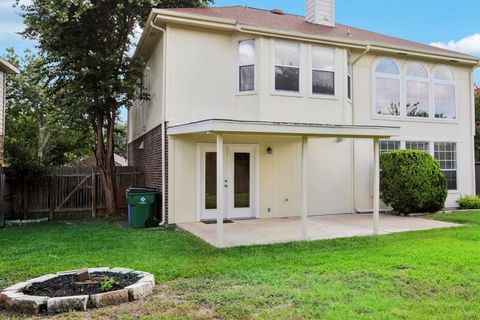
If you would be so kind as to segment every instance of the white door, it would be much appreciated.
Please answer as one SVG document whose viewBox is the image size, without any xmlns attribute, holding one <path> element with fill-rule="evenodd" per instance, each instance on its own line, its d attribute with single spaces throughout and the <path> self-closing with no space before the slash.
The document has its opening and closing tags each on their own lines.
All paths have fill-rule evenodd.
<svg viewBox="0 0 480 320">
<path fill-rule="evenodd" d="M 226 190 L 225 203 L 225 218 L 231 219 L 248 218 L 252 218 L 256 216 L 257 193 L 258 188 L 257 173 L 257 151 L 258 147 L 254 145 L 225 145 L 224 156 L 224 162 L 225 178 L 223 186 Z M 216 148 L 215 144 L 199 144 L 199 171 L 200 175 L 199 180 L 200 184 L 199 189 L 199 220 L 212 220 L 217 218 L 217 192 L 216 187 L 217 173 Z"/>
</svg>

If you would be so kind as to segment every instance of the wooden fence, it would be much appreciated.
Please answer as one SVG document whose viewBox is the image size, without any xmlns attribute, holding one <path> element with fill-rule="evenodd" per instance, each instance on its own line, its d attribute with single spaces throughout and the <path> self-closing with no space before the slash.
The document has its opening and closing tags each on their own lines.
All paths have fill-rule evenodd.
<svg viewBox="0 0 480 320">
<path fill-rule="evenodd" d="M 98 169 L 92 168 L 58 168 L 50 175 L 26 181 L 3 175 L 4 187 L 1 189 L 2 178 L 0 178 L 0 198 L 4 199 L 1 209 L 7 219 L 31 219 L 48 218 L 52 220 L 57 219 L 70 219 L 102 216 L 106 210 L 102 179 Z M 133 185 L 142 186 L 144 181 L 142 172 L 137 167 L 117 167 L 116 181 L 117 193 L 117 205 L 119 210 L 125 212 L 127 208 L 125 192 L 128 187 Z"/>
</svg>

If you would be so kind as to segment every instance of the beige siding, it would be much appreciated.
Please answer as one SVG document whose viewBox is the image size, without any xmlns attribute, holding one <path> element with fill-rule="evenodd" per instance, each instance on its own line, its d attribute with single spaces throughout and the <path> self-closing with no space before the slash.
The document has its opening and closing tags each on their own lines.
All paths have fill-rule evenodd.
<svg viewBox="0 0 480 320">
<path fill-rule="evenodd" d="M 145 76 L 147 91 L 150 95 L 151 100 L 142 102 L 137 101 L 129 111 L 128 115 L 129 133 L 128 140 L 131 142 L 141 136 L 159 126 L 162 122 L 163 94 L 163 80 L 162 76 L 163 72 L 163 48 L 164 44 L 162 38 L 158 43 L 147 64 L 146 77 Z"/>
<path fill-rule="evenodd" d="M 225 144 L 254 144 L 259 146 L 259 190 L 258 217 L 263 218 L 295 217 L 300 215 L 301 193 L 301 139 L 297 137 L 282 137 L 226 135 L 224 139 Z M 318 215 L 353 212 L 352 163 L 352 140 L 346 140 L 339 142 L 335 139 L 327 138 L 309 139 L 309 164 L 310 168 L 309 177 L 309 214 Z M 169 208 L 171 208 L 170 223 L 178 223 L 195 222 L 198 217 L 198 204 L 200 195 L 198 185 L 199 170 L 198 163 L 197 147 L 199 143 L 215 143 L 214 137 L 205 135 L 185 138 L 170 138 L 170 189 L 171 194 Z M 266 149 L 272 147 L 273 154 L 267 154 Z"/>
<path fill-rule="evenodd" d="M 329 98 L 312 97 L 309 93 L 309 57 L 310 43 L 301 43 L 301 85 L 304 91 L 299 95 L 278 94 L 273 91 L 273 39 L 256 37 L 256 93 L 250 94 L 238 94 L 236 90 L 237 68 L 237 44 L 240 39 L 255 38 L 252 36 L 167 25 L 167 57 L 166 120 L 170 125 L 214 118 L 243 120 L 391 126 L 401 126 L 400 140 L 448 141 L 457 143 L 458 173 L 458 191 L 450 191 L 446 206 L 453 207 L 460 194 L 474 194 L 474 168 L 470 68 L 459 65 L 452 65 L 457 81 L 457 95 L 458 117 L 457 121 L 379 119 L 373 113 L 373 64 L 378 57 L 373 54 L 365 55 L 354 67 L 353 80 L 354 99 L 353 106 L 346 98 L 346 49 L 336 48 L 336 96 Z M 334 138 L 310 139 L 309 214 L 326 214 L 352 212 L 356 210 L 367 210 L 372 208 L 373 149 L 371 140 L 348 140 L 338 141 Z M 260 150 L 259 161 L 259 216 L 263 218 L 298 216 L 300 207 L 301 145 L 299 137 L 226 136 L 225 143 L 248 144 L 258 144 Z M 170 203 L 171 223 L 192 222 L 196 220 L 198 204 L 196 150 L 198 143 L 214 142 L 214 136 L 193 136 L 188 138 L 170 138 Z M 152 101 L 134 107 L 130 112 L 130 140 L 141 136 L 162 122 L 163 93 L 162 72 L 163 49 L 161 41 L 149 60 Z M 424 63 L 430 73 L 436 64 L 431 60 L 419 61 Z M 401 68 L 407 63 L 406 57 L 394 56 Z M 274 154 L 269 156 L 264 152 L 270 145 L 274 150 Z M 361 52 L 353 52 L 353 59 Z"/>
</svg>

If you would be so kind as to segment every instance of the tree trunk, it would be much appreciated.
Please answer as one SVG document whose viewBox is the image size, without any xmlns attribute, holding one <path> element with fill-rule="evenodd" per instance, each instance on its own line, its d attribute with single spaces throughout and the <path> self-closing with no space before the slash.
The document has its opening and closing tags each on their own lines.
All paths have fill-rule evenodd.
<svg viewBox="0 0 480 320">
<path fill-rule="evenodd" d="M 108 116 L 106 122 L 105 135 L 103 125 L 105 121 L 104 116 L 100 110 L 95 113 L 95 124 L 94 124 L 96 136 L 96 148 L 95 152 L 97 163 L 101 173 L 105 197 L 106 209 L 106 217 L 117 214 L 116 193 L 116 170 L 114 158 L 114 143 L 113 139 L 115 122 L 115 117 Z M 112 115 L 116 115 L 114 111 Z"/>
</svg>

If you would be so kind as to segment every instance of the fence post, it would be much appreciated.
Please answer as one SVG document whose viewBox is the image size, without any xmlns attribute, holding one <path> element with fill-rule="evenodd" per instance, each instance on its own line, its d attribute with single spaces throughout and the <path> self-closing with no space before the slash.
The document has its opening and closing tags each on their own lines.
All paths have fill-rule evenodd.
<svg viewBox="0 0 480 320">
<path fill-rule="evenodd" d="M 55 195 L 54 178 L 54 174 L 52 174 L 49 178 L 49 218 L 51 222 L 54 218 L 55 200 Z"/>
<path fill-rule="evenodd" d="M 92 217 L 95 218 L 96 218 L 97 208 L 96 210 L 97 198 L 97 187 L 96 170 L 94 169 L 92 169 L 92 178 L 91 176 L 92 182 L 92 205 Z"/>
</svg>

